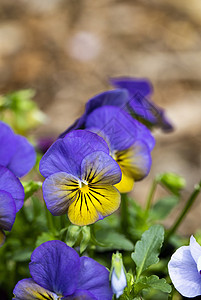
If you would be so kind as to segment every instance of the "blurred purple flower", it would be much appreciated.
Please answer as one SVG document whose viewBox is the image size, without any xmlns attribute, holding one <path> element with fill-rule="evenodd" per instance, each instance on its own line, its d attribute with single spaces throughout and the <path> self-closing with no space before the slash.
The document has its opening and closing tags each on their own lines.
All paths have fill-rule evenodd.
<svg viewBox="0 0 201 300">
<path fill-rule="evenodd" d="M 172 256 L 170 261 L 168 265 L 169 274 L 173 284 L 180 294 L 183 296 L 191 298 L 201 295 L 201 246 L 198 244 L 193 236 L 191 236 L 190 241 L 190 246 L 183 246 L 176 250 L 176 251 Z"/>
<path fill-rule="evenodd" d="M 168 132 L 173 130 L 173 126 L 167 118 L 163 109 L 159 107 L 153 102 L 151 101 L 150 96 L 153 92 L 152 84 L 146 79 L 142 79 L 123 77 L 121 78 L 110 78 L 110 82 L 114 87 L 119 88 L 126 89 L 129 95 L 129 97 L 127 100 L 126 106 L 132 115 L 147 125 L 151 127 L 155 126 L 161 128 L 163 131 Z"/>
<path fill-rule="evenodd" d="M 151 83 L 146 79 L 130 78 L 124 77 L 126 78 L 114 78 L 110 79 L 110 83 L 117 89 L 113 90 L 110 90 L 99 94 L 90 99 L 86 104 L 85 111 L 82 116 L 78 119 L 68 128 L 59 136 L 62 138 L 69 132 L 73 130 L 80 129 L 84 129 L 86 120 L 88 115 L 96 109 L 103 106 L 117 106 L 131 114 L 135 118 L 149 127 L 160 127 L 163 131 L 167 132 L 173 130 L 173 126 L 166 117 L 163 109 L 159 107 L 150 100 L 150 95 L 152 94 L 153 90 Z"/>
<path fill-rule="evenodd" d="M 37 149 L 43 154 L 49 149 L 51 145 L 55 142 L 56 138 L 55 138 L 51 136 L 44 136 L 46 137 L 42 137 L 38 138 L 37 143 Z"/>
<path fill-rule="evenodd" d="M 4 230 L 9 231 L 11 230 L 15 220 L 16 213 L 20 210 L 23 205 L 24 197 L 24 190 L 22 185 L 19 180 L 11 171 L 6 168 L 2 166 L 0 166 L 0 246 L 2 246 L 5 240 Z"/>
<path fill-rule="evenodd" d="M 29 267 L 32 278 L 24 279 L 18 282 L 14 289 L 13 293 L 15 295 L 13 299 L 19 300 L 30 299 L 55 299 L 71 300 L 75 299 L 79 300 L 83 299 L 92 300 L 112 300 L 112 291 L 109 285 L 109 272 L 105 267 L 88 257 L 80 257 L 75 250 L 69 247 L 63 242 L 55 240 L 56 241 L 49 241 L 44 243 L 34 250 L 31 256 L 31 260 Z"/>
<path fill-rule="evenodd" d="M 16 135 L 8 125 L 0 121 L 0 146 L 1 144 L 0 151 L 0 165 L 5 167 L 14 173 L 17 177 L 21 177 L 28 173 L 34 165 L 36 160 L 36 154 L 33 146 L 28 142 L 26 138 L 20 135 Z"/>
</svg>

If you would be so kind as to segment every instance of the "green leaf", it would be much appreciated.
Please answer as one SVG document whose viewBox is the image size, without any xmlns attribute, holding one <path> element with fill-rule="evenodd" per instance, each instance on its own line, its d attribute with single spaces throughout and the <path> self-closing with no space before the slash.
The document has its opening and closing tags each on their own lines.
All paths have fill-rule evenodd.
<svg viewBox="0 0 201 300">
<path fill-rule="evenodd" d="M 32 196 L 32 195 L 42 187 L 42 182 L 39 182 L 33 181 L 32 180 L 28 182 L 22 182 L 24 188 L 25 196 L 25 200 Z"/>
<path fill-rule="evenodd" d="M 131 251 L 135 248 L 134 247 L 133 243 L 124 236 L 124 235 L 117 232 L 112 231 L 108 230 L 100 230 L 96 232 L 96 239 L 100 242 L 106 245 L 104 248 L 100 247 L 98 247 L 98 250 L 122 250 Z"/>
<path fill-rule="evenodd" d="M 171 195 L 173 196 L 168 196 L 161 199 L 153 206 L 150 212 L 150 215 L 151 219 L 157 220 L 161 220 L 166 218 L 174 207 L 178 204 L 179 200 L 180 199 L 176 196 L 175 196 Z"/>
<path fill-rule="evenodd" d="M 146 270 L 150 265 L 155 264 L 159 261 L 159 260 L 158 256 L 164 239 L 164 228 L 160 225 L 153 225 L 148 230 L 143 233 L 141 240 L 137 242 L 135 246 L 135 250 L 132 254 L 131 256 L 135 263 L 137 267 L 137 279 L 138 279 L 142 272 Z"/>
<path fill-rule="evenodd" d="M 171 287 L 166 281 L 164 278 L 160 279 L 159 278 L 159 277 L 155 275 L 151 275 L 150 277 L 143 277 L 138 280 L 134 286 L 134 290 L 136 295 L 144 289 L 156 289 L 166 293 L 170 293 L 172 289 L 171 288 Z"/>
<path fill-rule="evenodd" d="M 43 232 L 37 239 L 36 243 L 36 247 L 40 246 L 41 244 L 48 241 L 55 240 L 57 239 L 55 236 L 50 233 L 46 232 Z"/>
</svg>

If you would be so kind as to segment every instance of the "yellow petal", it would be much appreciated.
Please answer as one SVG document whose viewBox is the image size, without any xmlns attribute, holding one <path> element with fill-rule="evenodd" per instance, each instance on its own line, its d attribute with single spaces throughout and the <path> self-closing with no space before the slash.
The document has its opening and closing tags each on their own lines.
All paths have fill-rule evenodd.
<svg viewBox="0 0 201 300">
<path fill-rule="evenodd" d="M 118 191 L 115 187 L 111 186 L 107 186 L 101 185 L 102 186 L 94 185 L 89 185 L 89 190 L 86 192 L 80 191 L 80 192 L 76 200 L 69 206 L 68 213 L 69 220 L 76 225 L 82 226 L 91 224 L 111 214 L 119 208 L 120 202 L 120 195 Z"/>
<path fill-rule="evenodd" d="M 121 193 L 126 193 L 130 192 L 133 188 L 134 184 L 134 181 L 133 176 L 130 176 L 127 174 L 121 169 L 122 173 L 122 178 L 120 182 L 115 185 L 115 186 L 119 191 Z"/>
<path fill-rule="evenodd" d="M 150 152 L 146 144 L 141 141 L 136 141 L 131 147 L 123 151 L 120 151 L 116 153 L 116 160 L 118 163 L 120 167 L 128 177 L 132 177 L 135 181 L 143 179 L 149 172 L 150 171 L 151 163 L 151 159 Z"/>
</svg>

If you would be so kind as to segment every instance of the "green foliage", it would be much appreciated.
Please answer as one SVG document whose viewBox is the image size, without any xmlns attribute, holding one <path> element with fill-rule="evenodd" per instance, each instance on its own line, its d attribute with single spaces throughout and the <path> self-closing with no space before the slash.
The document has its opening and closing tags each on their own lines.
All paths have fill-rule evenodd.
<svg viewBox="0 0 201 300">
<path fill-rule="evenodd" d="M 22 182 L 24 188 L 25 196 L 25 200 L 27 200 L 29 198 L 37 191 L 42 187 L 42 182 L 37 182 L 32 180 L 27 182 Z"/>
<path fill-rule="evenodd" d="M 161 220 L 166 218 L 170 213 L 174 207 L 178 204 L 179 200 L 180 199 L 176 196 L 172 195 L 173 196 L 167 196 L 163 198 L 158 200 L 151 209 L 150 212 L 150 218 L 154 220 Z"/>
<path fill-rule="evenodd" d="M 131 256 L 134 261 L 136 265 L 137 275 L 136 279 L 138 280 L 140 275 L 152 264 L 156 264 L 159 260 L 158 256 L 164 239 L 164 230 L 162 226 L 158 225 L 153 225 L 153 226 L 143 234 L 141 240 L 136 243 L 134 252 L 133 252 Z"/>
<path fill-rule="evenodd" d="M 53 240 L 57 240 L 58 238 L 52 234 L 48 232 L 44 232 L 40 235 L 39 235 L 36 241 L 35 247 L 37 247 L 41 245 L 41 244 L 46 242 L 49 241 Z"/>
<path fill-rule="evenodd" d="M 13 128 L 15 132 L 21 134 L 26 135 L 27 131 L 35 127 L 44 122 L 46 118 L 44 114 L 39 110 L 36 104 L 32 99 L 35 95 L 35 91 L 30 89 L 25 89 L 27 90 L 22 90 L 16 91 L 0 97 L 0 119 L 5 122 L 6 122 Z"/>
<path fill-rule="evenodd" d="M 155 275 L 152 275 L 148 277 L 143 277 L 139 279 L 135 285 L 134 291 L 137 296 L 143 289 L 156 289 L 161 291 L 165 293 L 170 293 L 172 289 L 171 288 L 171 287 L 166 281 L 164 278 L 160 279 L 159 278 L 159 277 Z"/>
<path fill-rule="evenodd" d="M 133 243 L 125 237 L 125 235 L 119 233 L 112 230 L 100 230 L 96 232 L 96 239 L 100 242 L 104 244 L 104 247 L 98 247 L 99 252 L 100 251 L 113 250 L 121 250 L 132 251 L 134 247 Z"/>
</svg>

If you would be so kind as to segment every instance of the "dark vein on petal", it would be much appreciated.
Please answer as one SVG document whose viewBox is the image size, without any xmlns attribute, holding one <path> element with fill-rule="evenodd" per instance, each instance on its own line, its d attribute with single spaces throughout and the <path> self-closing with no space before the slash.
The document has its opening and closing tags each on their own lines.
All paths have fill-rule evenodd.
<svg viewBox="0 0 201 300">
<path fill-rule="evenodd" d="M 95 201 L 96 199 L 102 207 L 102 203 L 98 200 L 100 199 L 96 198 L 93 194 L 92 195 L 90 191 L 89 193 L 94 199 L 95 197 Z"/>
</svg>

